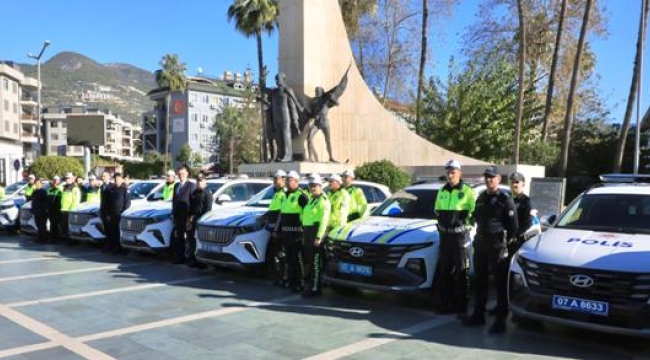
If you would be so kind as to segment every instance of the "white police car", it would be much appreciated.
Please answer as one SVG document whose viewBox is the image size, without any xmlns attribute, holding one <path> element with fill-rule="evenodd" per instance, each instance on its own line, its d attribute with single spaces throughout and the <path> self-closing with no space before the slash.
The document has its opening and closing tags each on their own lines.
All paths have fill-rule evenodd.
<svg viewBox="0 0 650 360">
<path fill-rule="evenodd" d="M 122 247 L 139 251 L 150 252 L 156 252 L 170 248 L 173 229 L 172 212 L 172 201 L 163 201 L 130 208 L 123 212 L 120 224 L 120 240 Z M 211 190 L 216 204 L 216 209 L 242 205 L 256 194 L 268 186 L 272 181 L 264 179 L 235 179 L 222 178 L 218 179 L 208 179 L 207 188 Z"/>
<path fill-rule="evenodd" d="M 99 216 L 100 204 L 95 203 L 91 204 L 83 203 L 76 209 L 69 213 L 69 235 L 71 239 L 92 242 L 100 242 L 105 240 L 106 236 L 102 221 Z M 131 206 L 135 207 L 143 205 L 148 201 L 153 201 L 153 194 L 164 186 L 164 180 L 157 180 L 133 180 L 129 187 L 129 193 L 131 197 Z"/>
<path fill-rule="evenodd" d="M 509 298 L 511 310 L 515 316 L 530 320 L 554 323 L 592 330 L 635 336 L 650 337 L 650 185 L 637 182 L 650 182 L 650 177 L 623 175 L 601 177 L 606 181 L 619 182 L 589 189 L 574 200 L 558 218 L 551 217 L 552 225 L 542 234 L 524 244 L 511 263 L 509 275 Z"/>
<path fill-rule="evenodd" d="M 23 192 L 29 182 L 23 181 L 22 181 L 11 184 L 5 188 L 5 197 L 0 202 L 0 229 L 7 230 L 14 230 L 18 227 L 19 221 L 19 209 L 25 202 L 25 198 Z"/>
<path fill-rule="evenodd" d="M 196 257 L 197 261 L 207 264 L 225 267 L 242 268 L 263 266 L 268 263 L 267 245 L 271 234 L 269 228 L 260 223 L 259 218 L 267 211 L 274 193 L 273 185 L 258 194 L 242 207 L 227 209 L 217 209 L 206 215 L 198 222 L 196 236 L 197 242 Z M 365 181 L 355 181 L 354 185 L 362 189 L 368 202 L 368 208 L 374 208 L 391 195 L 389 189 L 383 185 Z M 306 188 L 308 182 L 302 181 L 299 187 Z M 326 192 L 329 184 L 324 184 Z"/>
</svg>

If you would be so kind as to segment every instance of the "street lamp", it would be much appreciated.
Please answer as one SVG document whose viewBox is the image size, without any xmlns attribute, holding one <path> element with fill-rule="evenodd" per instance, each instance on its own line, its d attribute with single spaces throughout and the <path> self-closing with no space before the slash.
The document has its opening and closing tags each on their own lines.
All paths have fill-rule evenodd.
<svg viewBox="0 0 650 360">
<path fill-rule="evenodd" d="M 42 48 L 39 54 L 37 55 L 30 53 L 27 56 L 30 58 L 37 60 L 37 79 L 38 83 L 37 106 L 37 133 L 38 145 L 37 156 L 40 156 L 42 151 L 41 136 L 41 90 L 42 86 L 41 83 L 40 68 L 41 58 L 43 54 L 46 49 L 50 44 L 50 40 L 45 40 Z"/>
</svg>

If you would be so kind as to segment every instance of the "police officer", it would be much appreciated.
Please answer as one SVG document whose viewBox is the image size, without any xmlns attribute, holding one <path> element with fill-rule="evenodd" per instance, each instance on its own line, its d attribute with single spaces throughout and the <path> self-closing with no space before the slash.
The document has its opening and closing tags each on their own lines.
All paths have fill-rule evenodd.
<svg viewBox="0 0 650 360">
<path fill-rule="evenodd" d="M 108 240 L 109 218 L 108 206 L 110 193 L 110 189 L 115 185 L 110 182 L 110 173 L 107 171 L 103 171 L 101 175 L 102 183 L 100 187 L 100 217 L 105 233 L 107 237 L 107 241 L 105 242 L 103 251 L 108 252 L 112 251 L 111 245 Z"/>
<path fill-rule="evenodd" d="M 172 246 L 175 264 L 180 264 L 186 261 L 185 255 L 186 249 L 186 240 L 190 237 L 188 233 L 191 227 L 190 206 L 190 199 L 196 188 L 194 183 L 188 180 L 189 172 L 186 166 L 180 166 L 177 171 L 180 182 L 174 185 L 172 199 L 172 213 L 174 225 L 174 237 L 172 241 Z"/>
<path fill-rule="evenodd" d="M 333 174 L 328 178 L 329 184 L 329 198 L 331 206 L 331 212 L 329 218 L 327 230 L 328 232 L 332 229 L 347 224 L 350 207 L 351 197 L 349 193 L 342 188 L 342 178 L 337 174 Z"/>
<path fill-rule="evenodd" d="M 69 228 L 68 224 L 69 216 L 69 212 L 77 208 L 81 200 L 81 192 L 72 173 L 67 173 L 65 179 L 66 183 L 62 191 L 61 198 L 61 212 L 62 216 L 61 221 L 62 236 L 65 238 L 69 238 Z"/>
<path fill-rule="evenodd" d="M 196 246 L 196 242 L 195 233 L 198 220 L 206 213 L 212 210 L 213 197 L 211 192 L 207 187 L 207 180 L 204 174 L 200 173 L 196 178 L 196 189 L 192 194 L 190 200 L 190 227 L 186 245 L 186 249 L 185 256 L 188 260 L 188 264 L 190 267 L 201 268 L 205 268 L 205 264 L 196 262 L 195 256 Z"/>
<path fill-rule="evenodd" d="M 272 231 L 271 243 L 270 243 L 272 254 L 273 263 L 269 265 L 271 268 L 273 280 L 275 285 L 286 286 L 287 277 L 286 264 L 286 255 L 282 246 L 282 239 L 273 231 L 278 225 L 278 221 L 280 212 L 283 202 L 286 198 L 286 191 L 285 182 L 286 172 L 280 169 L 274 173 L 273 180 L 273 196 L 267 212 L 263 215 L 260 221 L 265 224 L 268 230 Z"/>
<path fill-rule="evenodd" d="M 96 175 L 89 175 L 89 184 L 83 189 L 82 198 L 81 202 L 85 203 L 96 204 L 100 204 L 101 200 L 101 189 L 98 181 Z"/>
<path fill-rule="evenodd" d="M 302 244 L 303 229 L 301 221 L 301 216 L 304 208 L 309 201 L 309 197 L 299 186 L 300 175 L 294 171 L 290 171 L 287 175 L 286 181 L 287 191 L 286 198 L 282 204 L 275 236 L 281 236 L 287 259 L 287 279 L 288 285 L 292 292 L 298 292 L 302 291 L 301 277 L 302 275 Z"/>
<path fill-rule="evenodd" d="M 302 217 L 302 223 L 304 231 L 304 270 L 305 288 L 302 296 L 306 297 L 317 296 L 321 294 L 321 276 L 323 267 L 324 253 L 323 248 L 327 225 L 329 224 L 329 219 L 331 207 L 328 197 L 322 190 L 322 181 L 320 175 L 316 174 L 309 178 L 308 182 L 311 198 L 303 210 Z"/>
<path fill-rule="evenodd" d="M 474 210 L 475 202 L 473 189 L 462 180 L 461 164 L 455 160 L 449 160 L 445 166 L 447 182 L 438 192 L 434 208 L 438 218 L 438 228 L 440 236 L 440 242 L 438 264 L 438 269 L 436 277 L 438 282 L 435 287 L 440 305 L 438 312 L 443 313 L 456 313 L 460 317 L 465 315 L 467 308 L 467 289 L 469 285 L 467 269 L 469 261 L 465 246 L 469 227 Z"/>
<path fill-rule="evenodd" d="M 176 175 L 174 171 L 170 169 L 167 173 L 167 177 L 166 182 L 163 188 L 163 201 L 167 201 L 172 199 L 174 192 L 174 187 L 176 179 Z"/>
<path fill-rule="evenodd" d="M 0 200 L 4 199 L 5 195 L 5 191 L 3 186 L 1 182 L 0 185 Z"/>
<path fill-rule="evenodd" d="M 38 233 L 37 242 L 42 243 L 47 243 L 47 230 L 48 200 L 47 191 L 43 187 L 43 183 L 47 180 L 43 179 L 39 179 L 35 181 L 35 189 L 32 194 L 31 199 L 32 202 L 31 211 L 33 213 Z"/>
<path fill-rule="evenodd" d="M 350 208 L 348 216 L 348 222 L 355 220 L 364 216 L 366 212 L 367 206 L 367 201 L 363 192 L 361 189 L 353 185 L 355 178 L 355 173 L 351 170 L 347 170 L 341 175 L 343 182 L 344 188 L 350 195 Z"/>
<path fill-rule="evenodd" d="M 23 192 L 24 196 L 25 196 L 26 202 L 31 200 L 32 195 L 36 187 L 35 185 L 36 179 L 35 175 L 29 173 L 28 178 L 28 183 Z"/>
<path fill-rule="evenodd" d="M 106 193 L 104 198 L 105 202 L 104 209 L 105 213 L 107 241 L 107 251 L 111 252 L 114 254 L 124 253 L 120 243 L 120 226 L 121 214 L 130 207 L 130 198 L 127 187 L 123 186 L 124 179 L 121 173 L 114 173 L 114 183 L 106 188 Z"/>
<path fill-rule="evenodd" d="M 48 205 L 48 218 L 50 225 L 50 235 L 52 243 L 57 243 L 60 241 L 61 233 L 61 200 L 62 192 L 60 186 L 60 176 L 54 176 L 50 183 L 50 186 L 47 192 Z"/>
<path fill-rule="evenodd" d="M 491 271 L 496 289 L 497 304 L 495 310 L 495 320 L 489 329 L 490 333 L 503 333 L 506 329 L 506 319 L 508 312 L 507 287 L 508 258 L 507 239 L 513 239 L 518 232 L 517 213 L 512 196 L 498 188 L 501 178 L 498 167 L 490 166 L 484 171 L 485 182 L 487 189 L 477 198 L 475 217 L 477 228 L 474 242 L 475 291 L 474 312 L 462 322 L 465 326 L 475 326 L 485 324 L 485 310 L 488 294 L 488 280 Z"/>
<path fill-rule="evenodd" d="M 519 172 L 513 172 L 509 178 L 510 188 L 517 212 L 518 228 L 516 235 L 508 244 L 508 252 L 511 257 L 521 246 L 525 240 L 524 234 L 532 225 L 532 221 L 531 212 L 532 208 L 530 198 L 524 193 L 525 183 L 525 176 Z"/>
</svg>

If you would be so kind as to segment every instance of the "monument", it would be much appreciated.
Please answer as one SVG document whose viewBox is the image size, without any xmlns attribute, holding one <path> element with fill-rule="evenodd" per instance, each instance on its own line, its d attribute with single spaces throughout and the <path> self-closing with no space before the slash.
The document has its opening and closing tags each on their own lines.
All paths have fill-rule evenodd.
<svg viewBox="0 0 650 360">
<path fill-rule="evenodd" d="M 361 76 L 355 63 L 338 2 L 331 0 L 284 0 L 280 2 L 279 35 L 279 72 L 286 75 L 283 85 L 291 89 L 303 107 L 307 107 L 311 99 L 320 99 L 320 111 L 291 138 L 291 159 L 283 155 L 282 163 L 248 164 L 240 166 L 239 171 L 255 175 L 266 175 L 278 168 L 298 171 L 302 173 L 318 172 L 322 173 L 339 172 L 368 162 L 386 159 L 401 167 L 411 167 L 440 165 L 452 158 L 459 160 L 463 165 L 487 165 L 487 163 L 446 150 L 417 135 L 380 104 Z M 340 89 L 331 94 L 323 89 Z M 328 162 L 315 162 L 322 158 Z M 340 92 L 342 82 L 344 91 Z"/>
</svg>

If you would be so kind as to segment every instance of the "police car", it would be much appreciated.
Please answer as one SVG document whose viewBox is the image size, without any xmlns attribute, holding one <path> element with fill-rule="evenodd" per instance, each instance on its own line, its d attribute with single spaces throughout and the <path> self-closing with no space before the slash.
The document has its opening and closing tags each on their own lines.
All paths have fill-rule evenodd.
<svg viewBox="0 0 650 360">
<path fill-rule="evenodd" d="M 439 236 L 434 208 L 438 191 L 445 183 L 423 183 L 410 186 L 398 192 L 374 210 L 370 216 L 334 229 L 328 235 L 326 250 L 328 261 L 325 269 L 324 280 L 332 285 L 372 290 L 402 292 L 432 290 L 439 251 Z M 471 184 L 476 197 L 486 188 L 483 183 Z M 464 246 L 471 252 L 471 235 Z M 500 189 L 510 192 L 506 186 L 500 185 Z"/>
<path fill-rule="evenodd" d="M 71 239 L 92 242 L 100 242 L 105 240 L 106 236 L 102 221 L 99 216 L 100 204 L 94 203 L 90 204 L 84 203 L 69 213 L 69 235 Z M 153 201 L 155 191 L 161 190 L 164 185 L 164 180 L 153 180 L 133 180 L 129 187 L 129 192 L 131 199 L 131 206 L 136 207 L 144 205 L 148 201 Z"/>
<path fill-rule="evenodd" d="M 549 226 L 545 232 L 524 244 L 511 262 L 509 276 L 509 302 L 513 314 L 520 318 L 618 334 L 649 337 L 650 331 L 650 224 L 650 176 L 610 175 L 601 177 L 605 181 L 603 185 L 591 188 L 575 199 L 557 219 L 553 216 L 545 222 Z"/>
<path fill-rule="evenodd" d="M 25 188 L 27 187 L 28 182 L 24 181 L 20 181 L 12 184 L 5 188 L 5 197 L 0 202 L 0 229 L 7 230 L 14 230 L 18 227 L 19 209 L 25 203 L 25 198 L 23 193 Z"/>
<path fill-rule="evenodd" d="M 132 207 L 123 212 L 120 224 L 120 241 L 123 248 L 146 252 L 156 252 L 168 249 L 170 245 L 173 228 L 172 213 L 172 201 L 160 201 L 146 204 L 142 206 Z M 272 181 L 264 179 L 234 179 L 223 178 L 219 179 L 208 179 L 207 188 L 211 190 L 216 204 L 217 209 L 242 205 L 256 194 L 268 186 Z"/>
<path fill-rule="evenodd" d="M 260 218 L 268 209 L 274 193 L 273 185 L 269 187 L 262 192 L 258 194 L 242 207 L 227 209 L 219 209 L 205 215 L 198 223 L 196 235 L 197 242 L 196 257 L 197 261 L 207 264 L 225 267 L 242 268 L 263 266 L 268 263 L 267 245 L 271 235 L 270 228 L 260 222 Z M 368 202 L 368 208 L 374 208 L 391 195 L 387 186 L 370 182 L 357 180 L 353 184 L 363 190 Z M 307 188 L 307 181 L 301 181 L 300 188 Z M 325 192 L 329 184 L 324 184 Z"/>
</svg>

